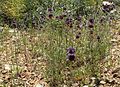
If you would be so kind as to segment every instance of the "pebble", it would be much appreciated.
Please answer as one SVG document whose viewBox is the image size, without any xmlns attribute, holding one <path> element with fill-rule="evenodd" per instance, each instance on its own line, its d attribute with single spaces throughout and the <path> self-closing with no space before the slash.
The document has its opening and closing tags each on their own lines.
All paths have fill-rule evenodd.
<svg viewBox="0 0 120 87">
<path fill-rule="evenodd" d="M 84 85 L 83 87 L 90 87 L 88 85 Z"/>
<path fill-rule="evenodd" d="M 9 70 L 11 70 L 11 66 L 9 64 L 5 64 L 4 66 L 5 70 L 11 71 Z"/>
<path fill-rule="evenodd" d="M 38 84 L 34 87 L 45 87 L 43 85 L 39 84 Z"/>
<path fill-rule="evenodd" d="M 18 32 L 16 30 L 12 29 L 10 29 L 9 32 L 11 33 Z"/>
<path fill-rule="evenodd" d="M 2 32 L 3 31 L 3 27 L 0 26 L 0 32 Z"/>
<path fill-rule="evenodd" d="M 100 84 L 105 84 L 107 82 L 103 81 L 100 81 Z"/>
</svg>

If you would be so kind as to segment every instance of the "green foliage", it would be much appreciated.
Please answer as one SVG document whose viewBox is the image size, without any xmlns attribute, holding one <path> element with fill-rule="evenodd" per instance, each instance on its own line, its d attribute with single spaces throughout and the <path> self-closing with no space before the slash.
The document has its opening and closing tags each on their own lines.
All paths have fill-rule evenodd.
<svg viewBox="0 0 120 87">
<path fill-rule="evenodd" d="M 75 8 L 77 9 L 75 10 L 77 14 L 85 15 L 89 15 L 93 13 L 94 11 L 95 9 L 96 11 L 96 6 L 99 7 L 97 6 L 99 2 L 99 6 L 102 0 L 73 0 Z"/>
<path fill-rule="evenodd" d="M 3 13 L 7 16 L 11 18 L 20 18 L 23 14 L 22 13 L 25 9 L 25 0 L 4 0 L 3 2 L 2 0 L 0 7 L 1 5 L 1 9 Z"/>
<path fill-rule="evenodd" d="M 113 2 L 117 5 L 120 6 L 120 0 L 106 0 L 109 1 Z"/>
</svg>

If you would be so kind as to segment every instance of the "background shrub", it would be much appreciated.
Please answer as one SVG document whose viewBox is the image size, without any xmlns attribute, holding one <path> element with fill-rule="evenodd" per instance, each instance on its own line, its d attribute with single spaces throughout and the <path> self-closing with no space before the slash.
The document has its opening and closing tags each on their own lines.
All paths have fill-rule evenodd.
<svg viewBox="0 0 120 87">
<path fill-rule="evenodd" d="M 39 26 L 41 23 L 42 25 L 44 20 L 42 18 L 46 16 L 46 11 L 48 8 L 52 7 L 55 12 L 54 13 L 55 15 L 59 15 L 60 14 L 62 10 L 61 8 L 65 7 L 69 13 L 69 14 L 74 16 L 79 15 L 88 15 L 92 14 L 92 13 L 95 9 L 95 5 L 96 7 L 97 3 L 101 3 L 102 0 L 97 0 L 99 1 L 93 0 L 65 0 L 67 1 L 61 0 L 56 0 L 58 1 L 50 0 L 2 0 L 0 3 L 0 7 L 3 14 L 4 14 L 3 18 L 8 20 L 8 19 L 12 21 L 17 19 L 18 22 L 18 18 L 20 23 L 19 23 L 23 28 L 23 26 L 25 27 L 32 26 L 36 27 L 34 26 L 41 27 Z M 13 23 L 11 22 L 7 23 L 9 24 Z"/>
<path fill-rule="evenodd" d="M 7 16 L 11 18 L 19 18 L 23 15 L 22 12 L 24 12 L 25 8 L 25 0 L 5 0 L 1 1 L 1 9 L 3 13 Z"/>
</svg>

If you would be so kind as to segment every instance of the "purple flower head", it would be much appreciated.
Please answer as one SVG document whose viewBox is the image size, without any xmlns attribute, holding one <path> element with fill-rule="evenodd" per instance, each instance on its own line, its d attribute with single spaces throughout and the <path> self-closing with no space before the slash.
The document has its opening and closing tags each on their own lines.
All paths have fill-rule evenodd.
<svg viewBox="0 0 120 87">
<path fill-rule="evenodd" d="M 67 18 L 66 19 L 65 21 L 69 21 L 71 19 Z"/>
<path fill-rule="evenodd" d="M 66 21 L 72 22 L 72 19 L 70 18 L 66 18 L 65 22 Z"/>
<path fill-rule="evenodd" d="M 48 16 L 51 20 L 53 18 L 53 14 L 49 14 Z"/>
<path fill-rule="evenodd" d="M 95 26 L 93 24 L 89 24 L 88 26 L 89 28 L 93 28 Z"/>
<path fill-rule="evenodd" d="M 53 11 L 52 8 L 48 8 L 48 12 L 52 12 Z"/>
<path fill-rule="evenodd" d="M 73 61 L 75 60 L 75 54 L 68 54 L 67 57 L 68 60 Z"/>
<path fill-rule="evenodd" d="M 60 19 L 62 20 L 64 18 L 63 15 L 60 15 L 59 18 Z"/>
<path fill-rule="evenodd" d="M 59 17 L 57 16 L 54 18 L 59 19 Z"/>
<path fill-rule="evenodd" d="M 81 35 L 76 35 L 76 39 L 78 39 L 80 36 Z"/>
<path fill-rule="evenodd" d="M 88 20 L 90 21 L 89 22 L 92 24 L 94 24 L 94 19 L 92 18 Z"/>
<path fill-rule="evenodd" d="M 80 35 L 81 35 L 81 32 L 77 33 Z"/>
<path fill-rule="evenodd" d="M 63 7 L 63 10 L 67 10 L 66 7 Z"/>
<path fill-rule="evenodd" d="M 100 19 L 100 23 L 103 23 L 105 21 L 105 17 L 103 15 Z"/>
<path fill-rule="evenodd" d="M 92 18 L 90 19 L 89 19 L 88 23 L 88 27 L 91 28 L 95 27 L 94 26 L 94 19 Z"/>
<path fill-rule="evenodd" d="M 72 28 L 73 26 L 74 25 L 70 24 L 69 27 Z"/>
<path fill-rule="evenodd" d="M 15 29 L 17 26 L 17 22 L 14 20 L 13 19 L 12 25 Z"/>
<path fill-rule="evenodd" d="M 72 24 L 72 19 L 70 18 L 66 18 L 65 23 L 71 27 L 69 28 L 73 27 Z"/>
<path fill-rule="evenodd" d="M 110 5 L 102 5 L 104 10 L 105 9 L 106 9 L 110 7 Z"/>
<path fill-rule="evenodd" d="M 100 41 L 100 36 L 97 36 L 97 40 Z"/>
<path fill-rule="evenodd" d="M 80 32 L 76 35 L 76 39 L 80 38 L 81 32 Z"/>
<path fill-rule="evenodd" d="M 68 49 L 67 47 L 67 54 L 74 54 L 75 53 L 75 49 L 73 47 L 69 47 Z"/>
</svg>

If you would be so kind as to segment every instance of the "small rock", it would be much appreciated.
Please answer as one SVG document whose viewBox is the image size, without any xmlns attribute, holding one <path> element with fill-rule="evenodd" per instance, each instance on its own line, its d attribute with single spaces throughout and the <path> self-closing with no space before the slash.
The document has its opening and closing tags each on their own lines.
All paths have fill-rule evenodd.
<svg viewBox="0 0 120 87">
<path fill-rule="evenodd" d="M 3 27 L 0 26 L 0 32 L 2 32 L 3 31 Z"/>
<path fill-rule="evenodd" d="M 10 29 L 9 32 L 11 33 L 18 32 L 16 30 L 12 29 Z"/>
<path fill-rule="evenodd" d="M 5 70 L 11 71 L 9 70 L 11 70 L 11 66 L 9 64 L 5 64 L 4 66 Z"/>
<path fill-rule="evenodd" d="M 116 39 L 112 39 L 111 42 L 117 42 L 117 40 Z"/>
<path fill-rule="evenodd" d="M 0 79 L 0 83 L 1 83 L 5 80 Z"/>
<path fill-rule="evenodd" d="M 91 77 L 91 80 L 95 80 L 96 78 L 95 77 Z"/>
<path fill-rule="evenodd" d="M 83 87 L 90 87 L 88 85 L 84 85 Z"/>
<path fill-rule="evenodd" d="M 117 11 L 118 10 L 114 9 L 109 12 L 112 13 L 113 13 Z"/>
<path fill-rule="evenodd" d="M 100 84 L 105 84 L 107 82 L 103 81 L 100 81 Z"/>
<path fill-rule="evenodd" d="M 3 71 L 0 73 L 5 74 L 8 72 L 6 70 L 1 70 Z"/>
<path fill-rule="evenodd" d="M 44 87 L 44 86 L 40 84 L 36 84 L 35 87 Z"/>
<path fill-rule="evenodd" d="M 66 85 L 62 86 L 65 87 L 69 87 Z"/>
<path fill-rule="evenodd" d="M 78 87 L 78 83 L 74 83 L 73 85 L 72 83 L 72 87 Z"/>
</svg>

